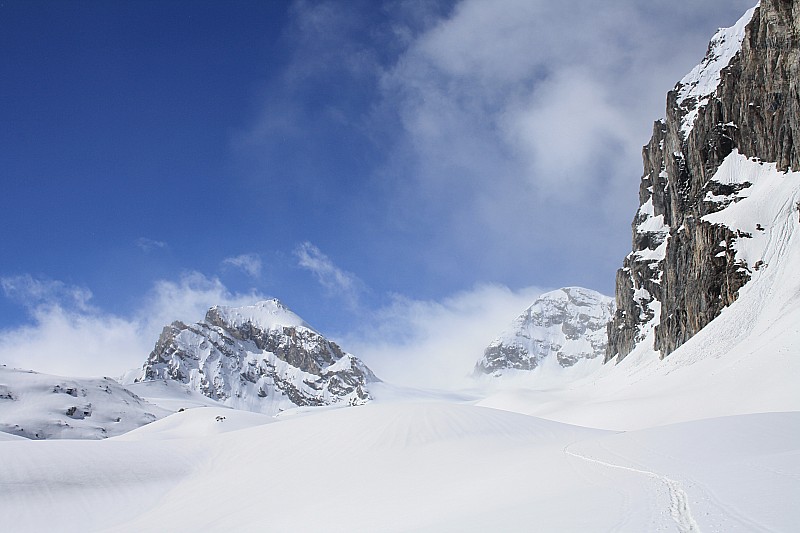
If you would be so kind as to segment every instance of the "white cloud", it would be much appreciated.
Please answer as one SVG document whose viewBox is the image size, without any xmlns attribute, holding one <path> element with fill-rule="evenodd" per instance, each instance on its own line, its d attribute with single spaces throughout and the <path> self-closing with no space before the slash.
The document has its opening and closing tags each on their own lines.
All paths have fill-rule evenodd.
<svg viewBox="0 0 800 533">
<path fill-rule="evenodd" d="M 150 252 L 157 249 L 165 249 L 169 247 L 166 242 L 151 239 L 143 237 L 141 237 L 136 240 L 136 246 L 146 253 Z"/>
<path fill-rule="evenodd" d="M 0 285 L 6 297 L 21 304 L 28 310 L 32 310 L 42 306 L 61 306 L 85 311 L 89 309 L 89 301 L 92 296 L 91 291 L 84 287 L 69 285 L 61 281 L 45 279 L 37 279 L 28 274 L 0 278 Z"/>
<path fill-rule="evenodd" d="M 603 275 L 613 280 L 611 264 L 618 264 L 629 239 L 630 221 L 637 203 L 637 181 L 641 173 L 640 150 L 650 136 L 653 121 L 663 115 L 667 91 L 703 56 L 708 40 L 729 11 L 733 23 L 741 12 L 730 2 L 579 0 L 556 2 L 532 0 L 463 0 L 445 17 L 413 38 L 396 62 L 386 67 L 381 80 L 384 113 L 396 112 L 402 131 L 382 175 L 391 177 L 392 217 L 405 228 L 436 227 L 434 248 L 441 250 L 441 262 L 452 258 L 475 263 L 504 276 L 529 266 L 546 249 L 553 265 L 566 265 L 575 258 L 566 243 L 583 248 L 591 264 L 603 263 Z M 551 271 L 544 280 L 570 284 L 577 280 L 559 279 Z M 581 241 L 604 243 L 592 248 Z"/>
<path fill-rule="evenodd" d="M 312 272 L 320 284 L 331 294 L 342 298 L 346 304 L 352 307 L 357 306 L 360 295 L 364 288 L 363 283 L 353 274 L 345 271 L 336 266 L 328 256 L 310 242 L 304 242 L 297 247 L 294 253 L 298 260 L 298 265 L 303 268 Z"/>
<path fill-rule="evenodd" d="M 243 254 L 237 256 L 225 258 L 222 262 L 224 266 L 230 266 L 240 269 L 253 278 L 257 278 L 260 276 L 262 267 L 262 262 L 260 258 L 257 254 Z"/>
<path fill-rule="evenodd" d="M 409 299 L 397 295 L 391 305 L 377 312 L 357 331 L 341 339 L 342 346 L 362 359 L 381 378 L 391 383 L 420 387 L 452 389 L 470 385 L 469 376 L 486 346 L 544 291 L 533 286 L 514 291 L 504 286 L 485 284 L 450 296 L 439 301 Z"/>
<path fill-rule="evenodd" d="M 32 312 L 33 324 L 0 332 L 0 361 L 8 366 L 67 376 L 96 376 L 103 375 L 119 377 L 126 369 L 142 365 L 157 337 L 150 337 L 149 342 L 144 339 L 141 325 L 134 320 L 127 320 L 119 317 L 71 310 L 55 305 L 39 307 Z"/>
<path fill-rule="evenodd" d="M 2 280 L 5 293 L 20 294 L 25 286 L 32 295 L 45 294 L 29 306 L 32 324 L 0 331 L 0 362 L 9 366 L 62 375 L 105 375 L 117 377 L 129 369 L 141 366 L 152 349 L 163 327 L 173 321 L 196 322 L 203 318 L 206 310 L 213 305 L 245 305 L 266 298 L 257 292 L 231 293 L 217 278 L 209 278 L 197 272 L 188 272 L 175 281 L 163 280 L 157 282 L 142 300 L 139 307 L 130 316 L 118 316 L 88 305 L 90 294 L 86 289 L 72 288 L 58 281 L 41 281 L 26 275 Z M 69 294 L 70 298 L 60 298 L 61 294 Z M 77 296 L 79 305 L 72 305 Z"/>
<path fill-rule="evenodd" d="M 218 279 L 189 271 L 176 280 L 158 280 L 141 301 L 137 309 L 127 316 L 114 315 L 89 305 L 90 292 L 55 281 L 42 281 L 29 276 L 2 279 L 4 290 L 16 297 L 28 286 L 30 295 L 46 294 L 29 307 L 32 323 L 0 332 L 0 362 L 9 366 L 68 376 L 118 376 L 130 369 L 140 367 L 152 349 L 163 327 L 176 320 L 191 323 L 201 320 L 211 305 L 246 306 L 266 297 L 258 292 L 233 293 Z M 367 316 L 356 330 L 340 339 L 343 348 L 359 356 L 383 379 L 400 384 L 431 387 L 455 387 L 469 383 L 467 378 L 485 346 L 543 291 L 533 287 L 513 291 L 501 285 L 480 285 L 471 290 L 454 294 L 440 301 L 410 299 L 395 295 L 392 304 Z M 341 274 L 320 251 L 305 243 L 303 261 L 346 289 L 353 281 Z M 62 294 L 76 295 L 81 305 L 74 305 L 72 297 L 59 299 Z"/>
</svg>

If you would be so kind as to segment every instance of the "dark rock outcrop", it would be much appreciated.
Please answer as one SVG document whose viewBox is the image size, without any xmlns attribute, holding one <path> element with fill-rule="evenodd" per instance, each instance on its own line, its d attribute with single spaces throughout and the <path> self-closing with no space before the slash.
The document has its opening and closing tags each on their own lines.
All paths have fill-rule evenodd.
<svg viewBox="0 0 800 533">
<path fill-rule="evenodd" d="M 652 139 L 643 149 L 644 173 L 640 187 L 640 207 L 633 221 L 633 248 L 617 274 L 616 313 L 608 328 L 607 360 L 624 358 L 636 345 L 652 335 L 653 346 L 664 358 L 704 327 L 737 298 L 739 289 L 750 279 L 751 269 L 735 255 L 733 244 L 749 235 L 703 220 L 704 216 L 722 209 L 736 200 L 736 193 L 751 184 L 723 184 L 711 180 L 724 159 L 735 150 L 747 157 L 777 163 L 779 171 L 800 168 L 800 0 L 762 0 L 759 6 L 748 12 L 734 27 L 722 30 L 713 37 L 705 59 L 668 94 L 666 119 L 655 123 Z"/>
</svg>

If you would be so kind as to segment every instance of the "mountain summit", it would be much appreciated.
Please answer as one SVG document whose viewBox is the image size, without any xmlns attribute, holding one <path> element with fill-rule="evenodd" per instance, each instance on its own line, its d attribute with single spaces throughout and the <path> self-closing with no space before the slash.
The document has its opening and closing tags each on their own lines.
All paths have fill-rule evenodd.
<svg viewBox="0 0 800 533">
<path fill-rule="evenodd" d="M 164 328 L 137 381 L 169 379 L 183 383 L 202 394 L 232 407 L 271 414 L 296 406 L 317 406 L 337 404 L 358 405 L 371 400 L 367 384 L 380 380 L 358 358 L 342 351 L 338 345 L 327 339 L 275 298 L 242 307 L 214 306 L 208 310 L 204 320 L 191 326 L 177 321 Z"/>
<path fill-rule="evenodd" d="M 602 360 L 606 347 L 606 325 L 611 318 L 614 308 L 613 299 L 595 291 L 578 287 L 568 287 L 543 294 L 513 322 L 509 329 L 492 342 L 486 349 L 475 369 L 475 374 L 490 374 L 496 376 L 516 370 L 530 371 L 540 366 L 547 360 L 554 358 L 561 367 L 570 367 L 583 360 L 598 358 Z"/>
</svg>

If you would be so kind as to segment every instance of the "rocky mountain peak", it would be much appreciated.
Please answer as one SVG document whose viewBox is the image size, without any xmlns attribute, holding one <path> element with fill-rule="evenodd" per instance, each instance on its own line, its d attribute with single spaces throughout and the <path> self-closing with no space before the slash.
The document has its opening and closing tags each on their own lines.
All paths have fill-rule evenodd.
<svg viewBox="0 0 800 533">
<path fill-rule="evenodd" d="M 253 328 L 265 331 L 287 327 L 303 328 L 313 330 L 312 327 L 277 299 L 271 299 L 262 301 L 249 306 L 236 307 L 224 306 L 212 306 L 205 315 L 205 322 L 222 327 L 239 328 L 249 324 Z"/>
<path fill-rule="evenodd" d="M 339 404 L 358 405 L 371 400 L 367 384 L 379 380 L 366 365 L 354 356 L 345 352 L 335 343 L 327 339 L 280 302 L 273 299 L 242 307 L 215 306 L 209 309 L 204 320 L 191 326 L 177 321 L 165 327 L 143 367 L 139 381 L 166 379 L 178 381 L 208 397 L 233 407 L 271 414 L 291 407 Z"/>
<path fill-rule="evenodd" d="M 510 327 L 487 347 L 482 358 L 477 362 L 475 370 L 476 374 L 490 374 L 496 376 L 519 370 L 528 371 L 536 369 L 547 359 L 554 358 L 561 367 L 569 367 L 582 360 L 600 358 L 605 353 L 606 335 L 606 326 L 613 312 L 613 299 L 595 291 L 577 287 L 567 287 L 543 294 L 512 323 Z"/>
</svg>

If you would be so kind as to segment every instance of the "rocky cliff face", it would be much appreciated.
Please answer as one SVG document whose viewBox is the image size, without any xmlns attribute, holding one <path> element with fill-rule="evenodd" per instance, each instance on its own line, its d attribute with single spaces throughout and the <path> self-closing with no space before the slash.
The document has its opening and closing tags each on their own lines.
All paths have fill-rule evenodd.
<svg viewBox="0 0 800 533">
<path fill-rule="evenodd" d="M 192 389 L 232 407 L 271 414 L 296 406 L 316 406 L 336 404 L 357 405 L 371 400 L 367 384 L 379 380 L 361 361 L 321 335 L 277 300 L 268 300 L 249 307 L 234 308 L 217 306 L 210 309 L 202 322 L 192 325 L 177 322 L 165 327 L 143 368 L 141 380 L 172 379 L 186 384 Z"/>
<path fill-rule="evenodd" d="M 606 340 L 606 325 L 612 316 L 614 305 L 612 298 L 588 289 L 573 287 L 556 290 L 542 295 L 512 323 L 511 327 L 487 347 L 482 358 L 476 365 L 475 373 L 499 376 L 509 371 L 520 370 L 530 371 L 538 367 L 548 358 L 554 358 L 561 367 L 569 367 L 584 359 L 602 358 L 605 352 Z"/>
<path fill-rule="evenodd" d="M 637 344 L 646 340 L 664 357 L 683 344 L 737 298 L 738 292 L 760 265 L 751 264 L 736 255 L 737 241 L 752 238 L 752 231 L 763 231 L 761 224 L 744 229 L 703 219 L 740 200 L 742 191 L 753 185 L 745 179 L 714 179 L 725 159 L 734 156 L 776 163 L 778 170 L 800 169 L 800 0 L 762 0 L 760 5 L 747 12 L 734 27 L 721 30 L 713 37 L 704 61 L 683 78 L 667 96 L 667 118 L 655 123 L 652 139 L 643 149 L 644 173 L 640 187 L 640 207 L 633 221 L 633 248 L 617 274 L 616 313 L 608 328 L 608 343 L 605 360 L 624 358 Z"/>
</svg>

